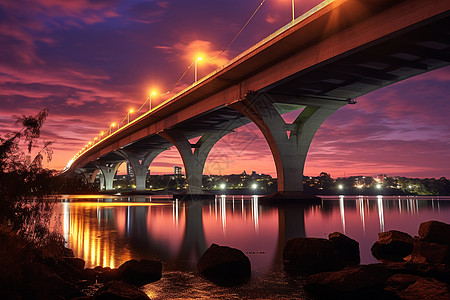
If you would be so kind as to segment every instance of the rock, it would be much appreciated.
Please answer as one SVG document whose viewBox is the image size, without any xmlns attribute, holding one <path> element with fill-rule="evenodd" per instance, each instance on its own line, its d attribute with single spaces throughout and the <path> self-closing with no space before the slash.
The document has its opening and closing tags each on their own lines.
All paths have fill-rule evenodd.
<svg viewBox="0 0 450 300">
<path fill-rule="evenodd" d="M 376 264 L 374 265 L 363 265 L 347 267 L 339 271 L 318 273 L 308 277 L 305 284 L 305 289 L 315 297 L 323 299 L 388 299 L 395 298 L 395 294 L 388 291 L 384 290 L 384 282 L 392 275 L 389 271 L 381 265 Z"/>
<path fill-rule="evenodd" d="M 103 271 L 103 267 L 101 266 L 98 266 L 94 267 L 94 270 L 98 272 L 99 272 Z"/>
<path fill-rule="evenodd" d="M 283 250 L 283 259 L 285 271 L 300 274 L 313 274 L 336 269 L 334 265 L 334 249 L 330 241 L 320 238 L 297 238 L 288 240 Z"/>
<path fill-rule="evenodd" d="M 118 269 L 104 268 L 103 269 L 103 270 L 99 272 L 97 278 L 98 282 L 102 282 L 102 283 L 111 281 L 115 281 L 120 279 L 120 274 Z"/>
<path fill-rule="evenodd" d="M 83 259 L 72 257 L 63 257 L 61 260 L 70 265 L 76 269 L 80 271 L 82 271 L 83 270 L 85 266 L 85 262 Z"/>
<path fill-rule="evenodd" d="M 358 265 L 360 262 L 360 256 L 359 243 L 355 240 L 354 240 L 339 232 L 335 232 L 330 234 L 329 235 L 329 239 L 334 249 L 334 254 L 337 261 L 344 267 L 352 265 Z"/>
<path fill-rule="evenodd" d="M 450 246 L 442 244 L 428 242 L 424 241 L 419 238 L 414 241 L 414 248 L 409 261 L 417 263 L 440 264 L 450 264 Z"/>
<path fill-rule="evenodd" d="M 25 299 L 70 299 L 76 297 L 82 296 L 81 291 L 73 284 L 63 279 L 57 275 L 46 265 L 38 263 L 30 263 L 25 270 L 25 289 L 24 293 Z"/>
<path fill-rule="evenodd" d="M 63 247 L 63 256 L 66 257 L 70 257 L 74 258 L 75 256 L 73 250 L 69 248 L 65 247 Z"/>
<path fill-rule="evenodd" d="M 139 290 L 136 286 L 119 281 L 112 281 L 114 282 L 107 283 L 94 294 L 93 299 L 98 300 L 112 300 L 110 299 L 119 300 L 146 300 L 150 299 L 145 293 Z"/>
<path fill-rule="evenodd" d="M 400 298 L 407 300 L 425 299 L 442 300 L 446 300 L 450 299 L 450 294 L 448 288 L 446 284 L 436 279 L 432 278 L 421 278 L 414 283 L 410 285 L 407 289 L 399 293 Z"/>
<path fill-rule="evenodd" d="M 202 255 L 197 264 L 197 270 L 210 280 L 220 285 L 229 286 L 234 286 L 246 282 L 250 278 L 251 270 L 251 266 L 250 261 L 246 255 L 240 250 L 234 248 L 212 244 Z"/>
<path fill-rule="evenodd" d="M 387 279 L 386 283 L 387 287 L 385 289 L 392 292 L 398 293 L 404 290 L 412 284 L 414 283 L 421 278 L 420 276 L 411 274 L 398 273 L 393 275 Z"/>
<path fill-rule="evenodd" d="M 97 273 L 94 269 L 86 268 L 81 273 L 83 274 L 81 275 L 84 279 L 95 282 L 97 280 L 98 272 Z"/>
<path fill-rule="evenodd" d="M 383 232 L 378 234 L 379 237 L 377 242 L 375 242 L 371 248 L 372 255 L 379 260 L 396 261 L 403 261 L 405 257 L 411 254 L 413 249 L 413 238 L 409 234 L 394 230 Z"/>
<path fill-rule="evenodd" d="M 140 261 L 134 260 L 130 260 L 122 264 L 118 269 L 119 275 L 122 280 L 132 284 L 142 285 L 159 280 L 162 276 L 162 265 L 160 261 L 155 261 L 144 259 Z"/>
<path fill-rule="evenodd" d="M 285 271 L 298 274 L 311 274 L 328 271 L 333 271 L 341 269 L 347 266 L 359 264 L 360 260 L 359 246 L 358 242 L 338 232 L 334 232 L 329 235 L 329 240 L 321 238 L 296 238 L 287 241 L 283 251 L 283 258 Z"/>
<path fill-rule="evenodd" d="M 420 224 L 419 231 L 419 239 L 426 242 L 442 244 L 450 246 L 450 225 L 442 222 L 436 221 L 429 221 Z"/>
</svg>

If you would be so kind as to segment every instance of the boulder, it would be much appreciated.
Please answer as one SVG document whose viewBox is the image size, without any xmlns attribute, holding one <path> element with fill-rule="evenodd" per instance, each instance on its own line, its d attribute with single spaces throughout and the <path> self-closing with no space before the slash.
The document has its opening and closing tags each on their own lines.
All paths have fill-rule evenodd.
<svg viewBox="0 0 450 300">
<path fill-rule="evenodd" d="M 98 300 L 108 300 L 112 299 L 117 300 L 146 300 L 150 299 L 145 293 L 139 290 L 136 286 L 119 281 L 113 281 L 106 284 L 101 288 L 94 294 L 93 299 Z"/>
<path fill-rule="evenodd" d="M 334 270 L 336 269 L 334 262 L 334 249 L 330 241 L 322 238 L 295 238 L 287 241 L 287 242 L 283 250 L 283 257 L 284 267 L 287 272 L 302 274 L 311 274 Z"/>
<path fill-rule="evenodd" d="M 82 296 L 81 291 L 72 283 L 65 280 L 56 274 L 55 274 L 53 270 L 44 264 L 36 263 L 31 263 L 25 267 L 25 288 L 23 292 L 25 299 L 70 299 L 75 297 Z"/>
<path fill-rule="evenodd" d="M 358 265 L 360 262 L 360 256 L 359 243 L 355 240 L 354 240 L 339 232 L 336 232 L 329 234 L 329 240 L 333 246 L 335 258 L 343 267 L 353 265 Z"/>
<path fill-rule="evenodd" d="M 386 283 L 387 287 L 385 289 L 392 292 L 398 293 L 404 290 L 421 278 L 420 276 L 411 274 L 399 273 L 393 275 L 387 279 Z"/>
<path fill-rule="evenodd" d="M 73 250 L 69 248 L 63 247 L 63 256 L 66 257 L 73 257 L 71 258 L 75 257 Z"/>
<path fill-rule="evenodd" d="M 85 262 L 83 259 L 72 257 L 63 257 L 61 260 L 70 265 L 76 269 L 80 271 L 82 271 L 83 270 L 85 266 Z"/>
<path fill-rule="evenodd" d="M 162 276 L 162 265 L 160 261 L 158 261 L 143 259 L 139 261 L 133 259 L 126 262 L 119 266 L 118 270 L 121 280 L 138 285 L 142 285 L 159 280 Z"/>
<path fill-rule="evenodd" d="M 381 265 L 376 264 L 374 265 L 363 265 L 347 267 L 339 271 L 318 273 L 308 277 L 305 284 L 305 289 L 316 298 L 323 299 L 390 299 L 395 298 L 395 294 L 391 292 L 384 290 L 384 286 L 386 279 L 390 277 L 391 273 Z"/>
<path fill-rule="evenodd" d="M 450 225 L 442 222 L 436 221 L 426 221 L 428 222 L 421 223 L 419 227 L 419 239 L 426 242 L 442 244 L 450 246 Z"/>
<path fill-rule="evenodd" d="M 87 280 L 95 282 L 97 280 L 98 272 L 97 272 L 93 269 L 89 268 L 85 268 L 81 273 L 82 278 Z"/>
<path fill-rule="evenodd" d="M 378 234 L 378 240 L 372 245 L 371 250 L 373 256 L 379 260 L 396 261 L 403 261 L 405 257 L 411 254 L 413 249 L 413 238 L 409 234 L 402 232 L 394 230 L 389 230 L 391 231 L 383 232 Z"/>
<path fill-rule="evenodd" d="M 356 265 L 360 263 L 359 243 L 356 241 L 338 232 L 334 232 L 329 235 L 329 240 L 321 238 L 296 238 L 287 241 L 283 251 L 283 258 L 285 271 L 298 274 L 311 274 L 329 271 L 333 271 L 341 269 L 347 266 Z"/>
<path fill-rule="evenodd" d="M 446 300 L 450 299 L 450 294 L 448 288 L 446 284 L 436 279 L 432 278 L 421 278 L 414 283 L 410 285 L 407 289 L 399 293 L 400 298 L 406 300 L 426 299 L 441 300 Z"/>
<path fill-rule="evenodd" d="M 251 268 L 250 260 L 241 250 L 225 246 L 220 246 L 213 243 L 200 258 L 197 264 L 197 268 L 200 273 L 210 280 L 220 285 L 227 286 L 234 286 L 246 282 L 250 278 Z"/>
<path fill-rule="evenodd" d="M 414 248 L 410 258 L 411 262 L 419 263 L 438 264 L 450 264 L 450 246 L 442 244 L 428 242 L 424 241 L 419 238 L 414 241 Z"/>
<path fill-rule="evenodd" d="M 118 269 L 112 269 L 108 267 L 106 267 L 99 271 L 97 276 L 98 282 L 102 282 L 103 283 L 111 281 L 115 281 L 120 279 L 120 273 Z"/>
</svg>

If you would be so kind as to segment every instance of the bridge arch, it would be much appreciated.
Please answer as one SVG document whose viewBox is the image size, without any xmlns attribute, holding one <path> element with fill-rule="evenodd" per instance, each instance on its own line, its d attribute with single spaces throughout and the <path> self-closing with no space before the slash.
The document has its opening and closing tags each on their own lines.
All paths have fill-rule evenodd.
<svg viewBox="0 0 450 300">
<path fill-rule="evenodd" d="M 283 102 L 275 95 L 264 93 L 249 93 L 241 100 L 233 103 L 229 106 L 248 118 L 259 128 L 266 140 L 272 153 L 276 168 L 277 176 L 278 192 L 274 196 L 278 198 L 291 197 L 300 198 L 303 196 L 310 198 L 312 196 L 303 194 L 303 174 L 304 166 L 308 150 L 315 134 L 323 122 L 335 111 L 348 103 L 348 101 L 334 100 L 336 101 L 315 99 L 311 101 L 310 99 L 296 99 L 295 103 L 303 104 L 306 107 L 291 124 L 286 123 L 275 106 L 277 102 Z"/>
</svg>

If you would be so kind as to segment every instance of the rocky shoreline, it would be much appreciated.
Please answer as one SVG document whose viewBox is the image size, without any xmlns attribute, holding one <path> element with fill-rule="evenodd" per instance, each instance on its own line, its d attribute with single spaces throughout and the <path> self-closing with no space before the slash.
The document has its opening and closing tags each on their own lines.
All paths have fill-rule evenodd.
<svg viewBox="0 0 450 300">
<path fill-rule="evenodd" d="M 412 237 L 405 233 L 393 230 L 381 233 L 371 249 L 373 255 L 381 263 L 365 265 L 360 265 L 359 243 L 339 232 L 331 233 L 328 239 L 318 238 L 297 238 L 287 241 L 283 251 L 284 271 L 288 274 L 305 278 L 304 288 L 310 297 L 316 299 L 450 299 L 449 287 L 450 281 L 450 224 L 434 221 L 429 221 L 419 225 L 418 236 Z M 75 257 L 70 249 L 65 248 L 63 257 L 35 259 L 23 267 L 23 276 L 18 283 L 8 286 L 1 286 L 0 298 L 4 299 L 150 299 L 140 288 L 144 285 L 162 279 L 162 265 L 160 261 L 152 260 L 129 260 L 116 269 L 105 267 L 86 268 L 83 260 Z M 250 260 L 241 250 L 212 244 L 198 261 L 197 270 L 201 275 L 217 285 L 230 287 L 242 284 L 250 280 L 251 270 Z"/>
</svg>

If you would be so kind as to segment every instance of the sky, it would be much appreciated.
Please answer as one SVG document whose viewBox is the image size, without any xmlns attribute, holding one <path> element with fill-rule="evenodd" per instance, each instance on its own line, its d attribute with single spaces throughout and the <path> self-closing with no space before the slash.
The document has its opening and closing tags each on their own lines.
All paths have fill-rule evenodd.
<svg viewBox="0 0 450 300">
<path fill-rule="evenodd" d="M 156 105 L 192 84 L 194 80 L 193 68 L 189 69 L 179 84 L 174 85 L 197 56 L 212 57 L 222 52 L 261 3 L 260 0 L 1 0 L 0 6 L 0 136 L 18 129 L 15 120 L 22 115 L 34 115 L 43 108 L 48 108 L 49 115 L 42 132 L 42 139 L 53 142 L 53 158 L 45 167 L 61 170 L 76 152 L 113 122 L 120 122 L 130 109 L 138 109 L 153 90 L 161 94 L 171 91 L 167 96 L 152 96 L 152 104 Z M 330 173 L 332 177 L 385 174 L 392 176 L 450 178 L 450 67 L 446 67 L 392 85 L 358 98 L 356 105 L 348 105 L 335 112 L 319 129 L 311 145 L 305 166 L 304 175 L 317 176 L 322 172 Z M 214 146 L 206 163 L 204 174 L 232 174 L 255 171 L 276 176 L 275 166 L 267 143 L 254 125 L 249 124 L 226 136 Z M 198 77 L 203 77 L 291 21 L 291 0 L 266 0 L 248 25 L 225 52 L 215 59 L 198 61 Z M 183 165 L 177 150 L 173 147 L 158 156 L 149 168 L 153 174 L 172 173 L 174 165 Z M 317 0 L 295 0 L 295 15 L 299 16 L 321 2 Z M 289 113 L 284 119 L 292 121 L 296 113 Z"/>
</svg>

